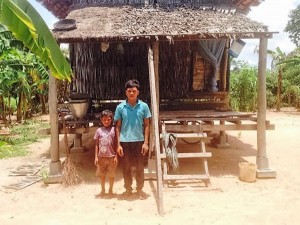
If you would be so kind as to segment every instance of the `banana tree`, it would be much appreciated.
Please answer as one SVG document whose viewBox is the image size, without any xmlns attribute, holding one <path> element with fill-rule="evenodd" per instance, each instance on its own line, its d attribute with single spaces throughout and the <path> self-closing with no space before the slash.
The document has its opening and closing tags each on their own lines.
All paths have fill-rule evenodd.
<svg viewBox="0 0 300 225">
<path fill-rule="evenodd" d="M 282 82 L 283 72 L 285 68 L 285 65 L 280 63 L 286 60 L 286 55 L 278 46 L 275 51 L 269 50 L 266 53 L 272 57 L 272 62 L 271 64 L 272 70 L 277 71 L 278 75 L 277 95 L 276 109 L 276 111 L 280 111 L 281 104 L 281 100 Z"/>
<path fill-rule="evenodd" d="M 291 96 L 292 94 L 295 95 L 296 99 L 296 107 L 299 108 L 300 88 L 300 56 L 298 55 L 292 55 L 291 57 L 287 57 L 287 59 L 277 64 L 279 66 L 284 66 L 286 69 L 285 73 L 287 81 L 289 82 L 288 91 L 288 98 L 289 106 L 291 103 Z"/>
<path fill-rule="evenodd" d="M 0 23 L 4 24 L 15 36 L 16 38 L 20 40 L 35 54 L 40 58 L 40 60 L 48 66 L 51 72 L 51 75 L 59 79 L 71 80 L 72 71 L 70 65 L 62 53 L 56 41 L 52 35 L 51 32 L 42 18 L 39 14 L 29 2 L 25 0 L 0 0 Z"/>
</svg>

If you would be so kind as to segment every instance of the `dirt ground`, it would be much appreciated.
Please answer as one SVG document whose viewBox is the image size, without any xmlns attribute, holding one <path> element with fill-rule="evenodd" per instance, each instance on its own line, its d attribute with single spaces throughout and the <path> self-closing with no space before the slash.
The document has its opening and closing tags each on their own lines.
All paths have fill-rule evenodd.
<svg viewBox="0 0 300 225">
<path fill-rule="evenodd" d="M 300 113 L 289 109 L 283 109 L 279 113 L 271 111 L 267 112 L 267 119 L 277 127 L 272 131 L 267 131 L 267 151 L 270 167 L 277 172 L 277 179 L 258 179 L 252 183 L 243 182 L 239 180 L 239 162 L 246 160 L 255 163 L 256 147 L 256 131 L 236 131 L 228 132 L 228 141 L 231 146 L 231 149 L 217 149 L 207 145 L 206 149 L 213 154 L 208 162 L 211 179 L 211 185 L 207 187 L 200 182 L 183 182 L 176 185 L 164 187 L 163 196 L 163 206 L 165 214 L 161 217 L 158 213 L 157 186 L 155 179 L 145 181 L 145 192 L 150 196 L 145 200 L 140 200 L 134 195 L 128 200 L 119 200 L 120 194 L 124 191 L 121 170 L 119 165 L 114 189 L 116 195 L 111 199 L 98 199 L 94 197 L 100 190 L 99 178 L 95 177 L 95 168 L 93 164 L 93 146 L 92 135 L 84 135 L 83 143 L 89 150 L 84 153 L 73 155 L 73 160 L 80 166 L 84 180 L 82 184 L 69 188 L 63 187 L 59 184 L 46 185 L 41 181 L 20 190 L 10 190 L 3 187 L 23 178 L 19 176 L 9 176 L 9 172 L 21 165 L 27 165 L 31 163 L 43 163 L 49 166 L 49 138 L 44 139 L 30 146 L 31 153 L 29 156 L 0 160 L 0 224 L 5 225 L 16 224 L 45 225 L 114 224 L 118 225 L 127 224 L 161 225 L 170 224 L 228 224 L 232 225 L 249 224 L 272 225 L 299 224 L 300 218 L 299 210 L 300 206 L 300 163 L 299 139 L 300 123 Z M 183 162 L 189 169 L 194 169 L 201 165 L 201 161 Z M 196 148 L 198 145 L 188 145 L 178 141 L 178 148 Z M 63 154 L 63 143 L 61 139 L 60 148 Z"/>
</svg>

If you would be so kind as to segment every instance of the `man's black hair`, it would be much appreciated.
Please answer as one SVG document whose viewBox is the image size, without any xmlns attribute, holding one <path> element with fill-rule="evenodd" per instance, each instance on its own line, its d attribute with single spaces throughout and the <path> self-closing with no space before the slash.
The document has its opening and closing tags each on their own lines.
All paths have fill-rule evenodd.
<svg viewBox="0 0 300 225">
<path fill-rule="evenodd" d="M 125 85 L 125 90 L 129 89 L 127 88 L 131 88 L 136 87 L 139 91 L 140 87 L 139 81 L 136 80 L 136 79 L 132 79 L 128 81 L 127 81 Z"/>
</svg>

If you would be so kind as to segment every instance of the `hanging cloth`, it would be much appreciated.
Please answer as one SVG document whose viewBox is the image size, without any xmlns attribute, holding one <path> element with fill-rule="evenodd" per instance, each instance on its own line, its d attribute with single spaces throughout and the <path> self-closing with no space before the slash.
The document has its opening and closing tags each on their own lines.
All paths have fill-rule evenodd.
<svg viewBox="0 0 300 225">
<path fill-rule="evenodd" d="M 210 73 L 208 81 L 206 85 L 206 86 L 208 90 L 214 92 L 218 91 L 216 79 L 217 73 L 217 67 L 219 66 L 226 44 L 226 39 L 217 40 L 213 39 L 214 40 L 200 40 L 199 43 L 198 53 L 213 66 L 213 70 L 211 74 Z"/>
</svg>

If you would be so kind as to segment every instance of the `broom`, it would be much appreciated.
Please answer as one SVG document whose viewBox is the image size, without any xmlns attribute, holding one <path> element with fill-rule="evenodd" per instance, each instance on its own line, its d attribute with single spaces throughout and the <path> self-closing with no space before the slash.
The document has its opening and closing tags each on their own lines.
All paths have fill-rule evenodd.
<svg viewBox="0 0 300 225">
<path fill-rule="evenodd" d="M 77 170 L 76 166 L 71 159 L 70 153 L 70 149 L 68 144 L 68 140 L 67 133 L 65 118 L 63 113 L 62 118 L 64 134 L 64 141 L 65 145 L 66 157 L 65 161 L 63 162 L 62 175 L 61 181 L 62 185 L 66 187 L 73 186 L 81 182 L 82 182 L 82 177 L 78 170 Z"/>
</svg>

